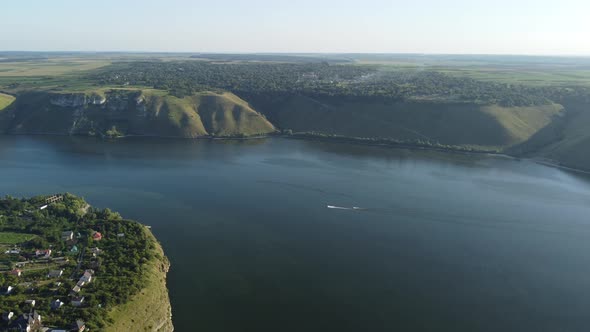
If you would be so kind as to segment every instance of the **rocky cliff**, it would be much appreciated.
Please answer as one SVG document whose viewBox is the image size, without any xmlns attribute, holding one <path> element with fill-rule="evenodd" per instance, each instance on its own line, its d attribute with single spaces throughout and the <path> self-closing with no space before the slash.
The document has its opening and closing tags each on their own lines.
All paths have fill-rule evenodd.
<svg viewBox="0 0 590 332">
<path fill-rule="evenodd" d="M 66 93 L 32 92 L 19 95 L 14 103 L 0 114 L 0 133 L 33 134 L 51 134 L 117 136 L 133 135 L 179 137 L 191 138 L 207 136 L 230 137 L 242 137 L 267 134 L 275 131 L 274 126 L 262 115 L 251 108 L 247 103 L 231 93 L 202 92 L 182 98 L 178 98 L 160 90 L 124 90 L 121 89 L 86 93 Z"/>
</svg>

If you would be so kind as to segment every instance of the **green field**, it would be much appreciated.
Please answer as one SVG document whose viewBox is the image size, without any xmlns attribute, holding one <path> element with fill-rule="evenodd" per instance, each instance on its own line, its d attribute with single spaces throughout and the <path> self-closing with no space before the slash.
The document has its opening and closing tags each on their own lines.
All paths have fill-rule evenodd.
<svg viewBox="0 0 590 332">
<path fill-rule="evenodd" d="M 0 232 L 0 244 L 17 244 L 25 242 L 30 240 L 36 236 L 37 235 L 31 234 L 22 233 L 4 232 Z"/>
<path fill-rule="evenodd" d="M 534 86 L 566 86 L 573 85 L 590 86 L 590 69 L 578 70 L 567 70 L 551 68 L 544 69 L 524 68 L 484 68 L 439 68 L 438 71 L 450 74 L 484 81 L 508 83 L 509 84 L 520 84 Z"/>
</svg>

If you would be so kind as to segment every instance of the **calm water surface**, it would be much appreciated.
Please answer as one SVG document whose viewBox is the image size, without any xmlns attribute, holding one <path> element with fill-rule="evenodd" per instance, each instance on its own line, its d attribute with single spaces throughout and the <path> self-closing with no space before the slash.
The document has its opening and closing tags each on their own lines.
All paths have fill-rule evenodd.
<svg viewBox="0 0 590 332">
<path fill-rule="evenodd" d="M 92 205 L 115 209 L 125 216 L 151 225 L 173 264 L 168 279 L 175 326 L 178 331 L 589 331 L 590 323 L 590 182 L 584 177 L 524 161 L 322 143 L 276 139 L 243 142 L 128 139 L 111 142 L 82 138 L 0 136 L 0 195 L 26 196 L 67 191 L 85 197 Z M 327 205 L 364 208 L 360 210 L 328 209 Z"/>
</svg>

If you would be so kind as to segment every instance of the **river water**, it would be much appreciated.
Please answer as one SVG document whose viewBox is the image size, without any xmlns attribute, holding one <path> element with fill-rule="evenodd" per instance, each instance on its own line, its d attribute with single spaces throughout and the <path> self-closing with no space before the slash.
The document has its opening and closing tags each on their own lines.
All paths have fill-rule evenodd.
<svg viewBox="0 0 590 332">
<path fill-rule="evenodd" d="M 590 326 L 590 180 L 586 177 L 529 162 L 497 157 L 475 156 L 280 139 L 224 141 L 155 139 L 138 138 L 104 141 L 89 138 L 0 136 L 0 195 L 24 196 L 68 192 L 85 197 L 90 204 L 119 211 L 123 216 L 152 226 L 173 265 L 168 280 L 176 331 L 586 331 Z"/>
</svg>

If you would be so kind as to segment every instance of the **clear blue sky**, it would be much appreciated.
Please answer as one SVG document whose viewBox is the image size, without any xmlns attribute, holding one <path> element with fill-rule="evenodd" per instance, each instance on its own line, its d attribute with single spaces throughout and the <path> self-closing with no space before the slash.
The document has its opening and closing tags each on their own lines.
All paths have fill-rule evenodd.
<svg viewBox="0 0 590 332">
<path fill-rule="evenodd" d="M 20 0 L 3 2 L 0 24 L 0 50 L 19 50 L 140 51 L 235 52 L 337 52 L 534 54 L 590 55 L 590 0 L 310 0 L 227 0 L 223 1 L 179 0 L 154 1 L 148 0 Z"/>
</svg>

